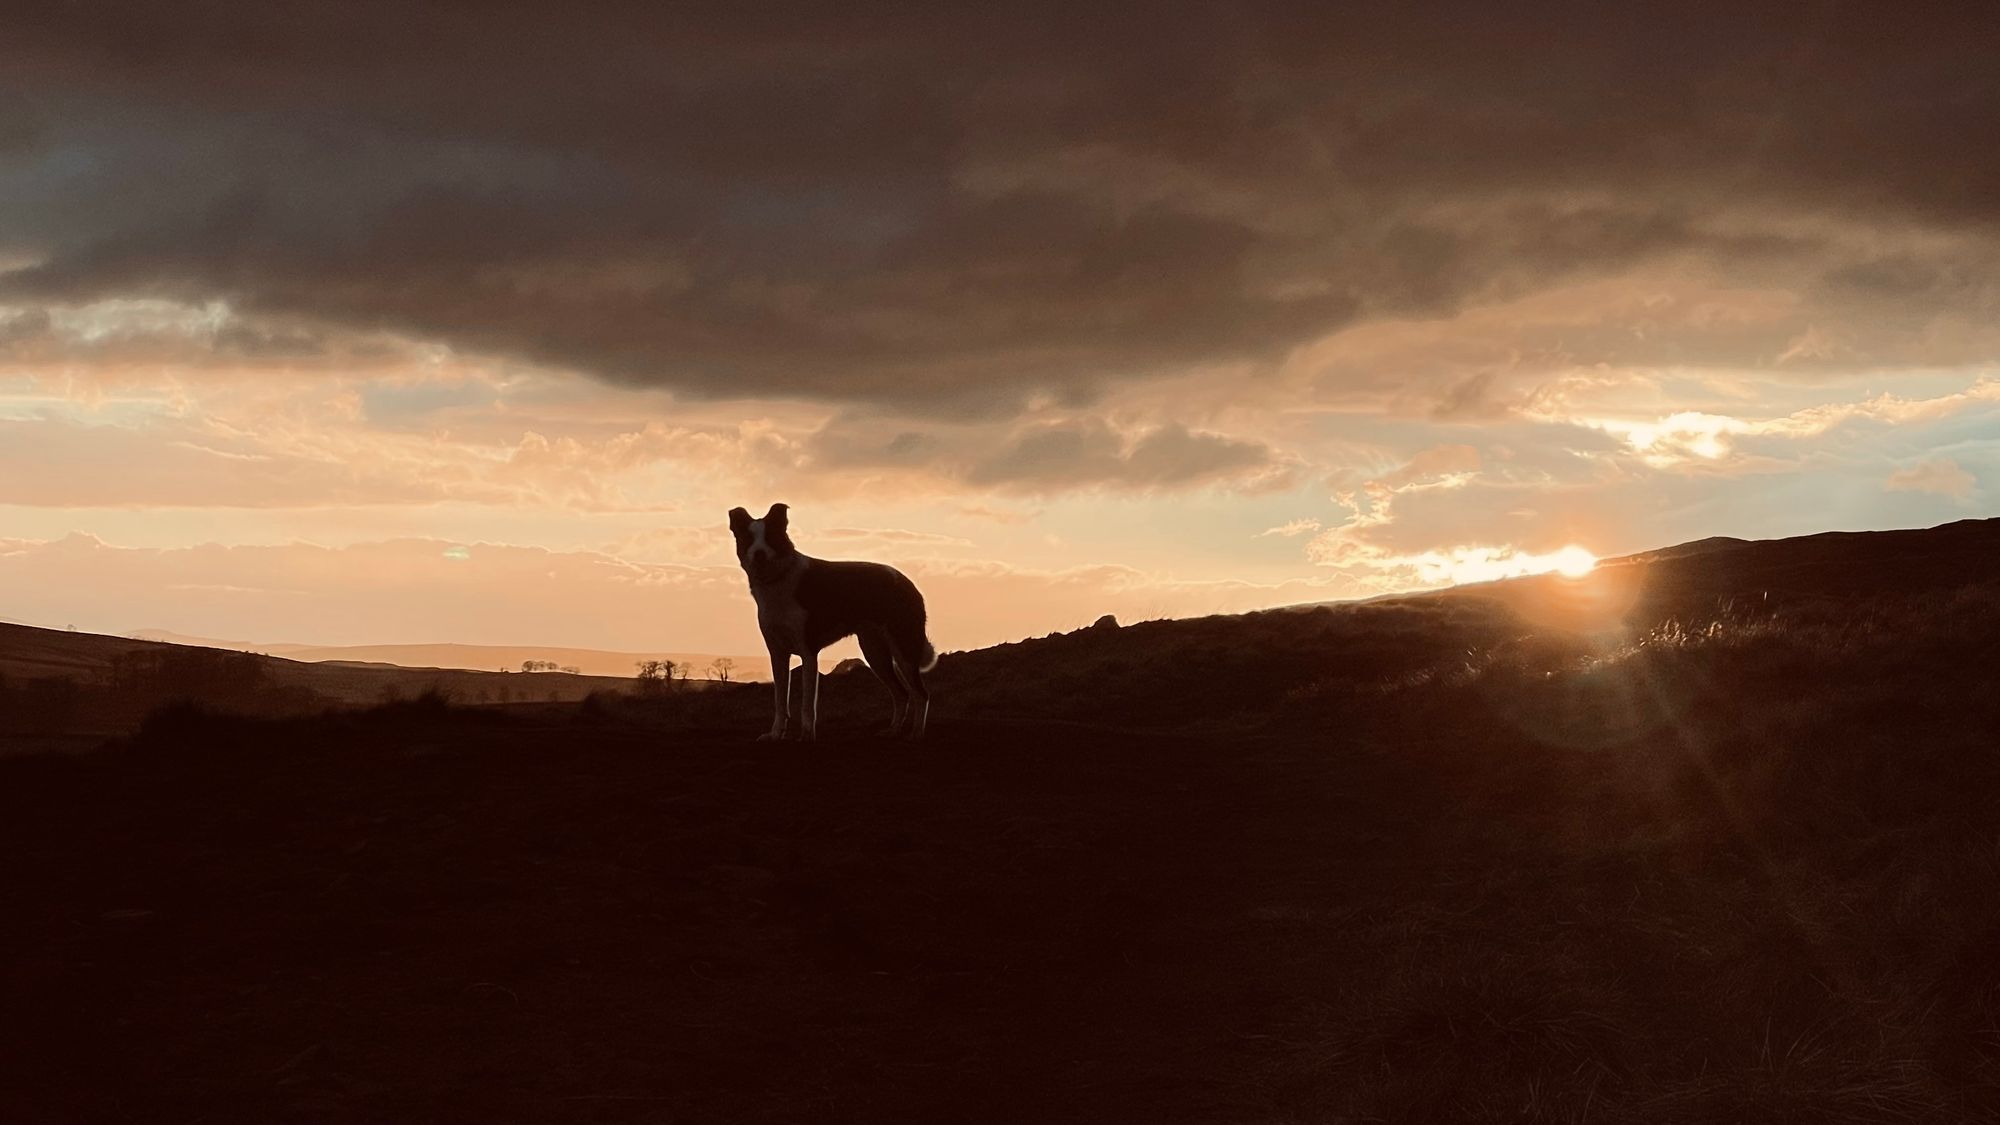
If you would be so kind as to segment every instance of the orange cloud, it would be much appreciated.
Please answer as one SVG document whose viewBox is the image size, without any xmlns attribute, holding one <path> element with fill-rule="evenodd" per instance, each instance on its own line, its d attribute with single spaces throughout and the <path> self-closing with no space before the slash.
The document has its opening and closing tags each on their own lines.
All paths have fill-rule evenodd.
<svg viewBox="0 0 2000 1125">
<path fill-rule="evenodd" d="M 1977 478 L 1949 458 L 1940 457 L 1923 461 L 1892 473 L 1884 486 L 1891 491 L 1930 493 L 1962 501 L 1970 500 L 1977 488 Z"/>
</svg>

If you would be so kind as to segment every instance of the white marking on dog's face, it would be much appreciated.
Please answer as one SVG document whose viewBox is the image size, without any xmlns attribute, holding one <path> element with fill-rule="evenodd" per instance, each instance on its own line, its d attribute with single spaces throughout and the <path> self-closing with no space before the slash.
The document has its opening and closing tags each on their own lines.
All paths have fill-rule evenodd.
<svg viewBox="0 0 2000 1125">
<path fill-rule="evenodd" d="M 795 550 L 781 527 L 773 527 L 765 520 L 753 520 L 744 526 L 737 538 L 737 555 L 744 570 L 757 582 L 772 579 Z"/>
<path fill-rule="evenodd" d="M 738 559 L 754 584 L 779 578 L 791 565 L 797 551 L 788 533 L 787 506 L 774 503 L 770 512 L 762 519 L 751 519 L 745 509 L 739 508 L 730 511 L 730 523 Z"/>
<path fill-rule="evenodd" d="M 776 555 L 766 540 L 766 520 L 756 519 L 749 524 L 747 543 L 740 554 L 745 565 L 754 569 Z"/>
</svg>

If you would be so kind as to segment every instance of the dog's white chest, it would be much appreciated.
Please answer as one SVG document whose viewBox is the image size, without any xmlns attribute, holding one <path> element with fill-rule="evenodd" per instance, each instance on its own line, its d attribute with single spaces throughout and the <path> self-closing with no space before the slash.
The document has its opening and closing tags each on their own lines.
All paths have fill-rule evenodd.
<svg viewBox="0 0 2000 1125">
<path fill-rule="evenodd" d="M 757 605 L 759 628 L 769 645 L 789 654 L 806 656 L 806 613 L 796 596 L 798 577 L 796 572 L 786 580 L 771 586 L 753 589 L 753 596 Z"/>
</svg>

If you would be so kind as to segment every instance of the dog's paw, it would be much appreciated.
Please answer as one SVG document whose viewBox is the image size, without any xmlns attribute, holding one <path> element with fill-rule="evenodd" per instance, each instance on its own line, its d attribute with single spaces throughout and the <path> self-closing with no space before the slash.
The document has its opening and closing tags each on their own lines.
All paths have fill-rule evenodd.
<svg viewBox="0 0 2000 1125">
<path fill-rule="evenodd" d="M 759 742 L 769 742 L 785 740 L 788 736 L 786 733 L 773 731 L 758 735 L 755 740 Z"/>
</svg>

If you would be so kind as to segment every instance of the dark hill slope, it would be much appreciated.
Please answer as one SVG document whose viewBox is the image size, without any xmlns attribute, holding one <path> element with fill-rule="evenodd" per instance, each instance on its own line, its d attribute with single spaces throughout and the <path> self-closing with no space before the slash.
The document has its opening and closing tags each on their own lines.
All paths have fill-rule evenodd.
<svg viewBox="0 0 2000 1125">
<path fill-rule="evenodd" d="M 120 657 L 134 652 L 164 647 L 155 643 L 87 633 L 54 630 L 0 622 L 0 674 L 13 678 L 87 675 L 104 671 Z"/>
<path fill-rule="evenodd" d="M 1706 539 L 1708 550 L 1610 560 L 1585 578 L 1541 576 L 1375 601 L 1087 629 L 944 657 L 934 678 L 943 714 L 1026 715 L 1160 727 L 1281 721 L 1301 699 L 1360 696 L 1496 660 L 1535 659 L 1554 669 L 1635 646 L 1713 628 L 1772 627 L 1798 616 L 1802 628 L 1859 627 L 1880 613 L 1923 615 L 1968 591 L 2000 589 L 2000 520 L 1975 520 L 1925 530 L 1834 534 L 1729 545 Z M 823 705 L 846 709 L 857 697 L 871 719 L 881 691 L 864 670 L 831 677 Z M 767 699 L 767 689 L 745 689 L 742 698 Z"/>
<path fill-rule="evenodd" d="M 463 703 L 578 701 L 593 692 L 628 688 L 630 679 L 550 673 L 505 673 L 373 664 L 312 663 L 237 651 L 0 623 L 0 754 L 18 743 L 12 736 L 67 736 L 67 742 L 130 732 L 150 710 L 176 699 L 194 699 L 216 709 L 269 717 L 314 713 L 330 707 L 372 706 L 388 699 L 414 697 L 429 691 L 442 692 Z"/>
<path fill-rule="evenodd" d="M 1639 555 L 1648 588 L 1636 611 L 1641 625 L 1666 613 L 1685 612 L 1702 600 L 1730 599 L 1765 594 L 1788 601 L 1823 597 L 1911 595 L 1968 584 L 2000 581 L 2000 519 L 1963 520 L 1927 529 L 1868 532 L 1835 532 L 1785 539 L 1747 542 L 1649 562 Z"/>
</svg>

